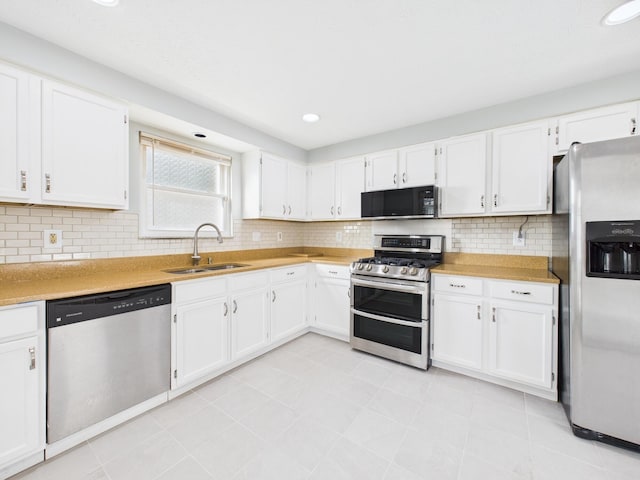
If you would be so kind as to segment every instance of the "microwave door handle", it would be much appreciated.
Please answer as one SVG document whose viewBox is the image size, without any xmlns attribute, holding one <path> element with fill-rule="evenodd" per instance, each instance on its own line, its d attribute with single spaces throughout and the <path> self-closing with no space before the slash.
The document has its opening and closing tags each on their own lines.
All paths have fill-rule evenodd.
<svg viewBox="0 0 640 480">
<path fill-rule="evenodd" d="M 351 313 L 360 316 L 388 323 L 417 328 L 422 328 L 422 321 L 413 322 L 411 321 L 405 321 L 391 318 L 369 313 L 363 312 L 354 308 L 351 308 Z"/>
<path fill-rule="evenodd" d="M 413 286 L 391 283 L 376 281 L 370 281 L 351 278 L 351 284 L 354 285 L 368 287 L 373 288 L 390 290 L 410 293 L 421 294 L 425 293 L 424 288 Z"/>
</svg>

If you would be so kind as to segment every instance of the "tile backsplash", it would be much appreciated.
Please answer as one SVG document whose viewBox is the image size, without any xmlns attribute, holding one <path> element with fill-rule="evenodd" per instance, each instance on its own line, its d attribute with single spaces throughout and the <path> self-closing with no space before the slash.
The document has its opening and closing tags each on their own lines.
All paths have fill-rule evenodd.
<svg viewBox="0 0 640 480">
<path fill-rule="evenodd" d="M 0 205 L 0 264 L 29 262 L 187 253 L 193 248 L 191 239 L 158 239 L 138 238 L 138 214 L 129 212 L 51 207 L 39 207 Z M 231 250 L 307 246 L 353 248 L 371 248 L 371 237 L 376 229 L 375 222 L 370 221 L 298 223 L 294 222 L 259 220 L 234 220 L 234 238 L 227 238 L 222 245 L 212 238 L 201 238 L 200 251 Z M 512 246 L 512 232 L 517 230 L 526 217 L 499 217 L 438 219 L 445 235 L 450 236 L 447 246 L 448 251 L 476 253 L 489 253 L 549 256 L 551 252 L 551 216 L 530 216 L 523 229 L 526 235 L 526 247 Z M 44 248 L 43 231 L 50 230 L 62 230 L 62 246 L 58 248 Z M 403 228 L 408 229 L 426 224 L 415 223 Z"/>
</svg>

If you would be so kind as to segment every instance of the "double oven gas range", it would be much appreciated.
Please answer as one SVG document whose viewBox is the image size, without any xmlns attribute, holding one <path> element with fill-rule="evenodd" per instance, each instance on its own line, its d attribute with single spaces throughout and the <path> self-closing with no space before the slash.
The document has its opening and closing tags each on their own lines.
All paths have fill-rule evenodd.
<svg viewBox="0 0 640 480">
<path fill-rule="evenodd" d="M 374 257 L 361 259 L 351 264 L 351 294 L 350 343 L 353 348 L 426 370 L 429 365 L 429 294 L 430 268 L 442 263 L 443 236 L 421 235 L 374 235 Z"/>
</svg>

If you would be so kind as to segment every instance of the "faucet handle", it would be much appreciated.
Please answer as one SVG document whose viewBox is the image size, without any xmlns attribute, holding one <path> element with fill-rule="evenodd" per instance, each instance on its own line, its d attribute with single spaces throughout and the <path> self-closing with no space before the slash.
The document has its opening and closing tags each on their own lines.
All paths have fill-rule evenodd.
<svg viewBox="0 0 640 480">
<path fill-rule="evenodd" d="M 193 255 L 191 256 L 194 267 L 195 265 L 196 267 L 199 263 L 201 258 L 200 255 Z"/>
</svg>

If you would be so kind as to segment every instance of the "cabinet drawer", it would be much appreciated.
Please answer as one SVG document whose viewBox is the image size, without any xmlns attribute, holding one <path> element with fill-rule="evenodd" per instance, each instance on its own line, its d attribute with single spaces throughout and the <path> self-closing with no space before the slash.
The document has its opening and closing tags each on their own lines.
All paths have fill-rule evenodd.
<svg viewBox="0 0 640 480">
<path fill-rule="evenodd" d="M 552 304 L 554 301 L 554 286 L 542 283 L 518 282 L 507 282 L 489 281 L 489 290 L 491 298 L 497 298 L 543 304 Z"/>
<path fill-rule="evenodd" d="M 184 303 L 212 297 L 226 295 L 226 279 L 216 278 L 218 279 L 208 279 L 189 281 L 174 283 L 174 295 L 173 299 L 174 303 Z"/>
<path fill-rule="evenodd" d="M 434 275 L 432 277 L 434 291 L 442 292 L 475 295 L 483 295 L 483 280 L 479 278 L 460 276 Z"/>
<path fill-rule="evenodd" d="M 271 282 L 278 282 L 300 280 L 306 277 L 307 267 L 306 265 L 296 265 L 286 268 L 280 268 L 271 270 L 270 274 L 271 278 Z"/>
<path fill-rule="evenodd" d="M 13 307 L 6 309 L 0 310 L 0 338 L 5 337 L 10 337 L 30 333 L 37 331 L 38 319 L 38 309 L 36 305 L 29 305 L 27 306 Z"/>
<path fill-rule="evenodd" d="M 349 267 L 340 265 L 320 264 L 316 264 L 316 271 L 318 275 L 322 277 L 337 278 L 349 280 L 350 278 L 350 274 Z"/>
<path fill-rule="evenodd" d="M 232 293 L 239 290 L 250 289 L 267 286 L 269 281 L 268 274 L 267 272 L 260 272 L 256 273 L 240 274 L 233 275 L 228 278 L 229 288 Z"/>
</svg>

